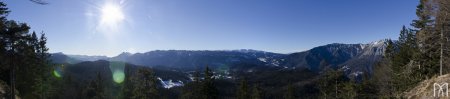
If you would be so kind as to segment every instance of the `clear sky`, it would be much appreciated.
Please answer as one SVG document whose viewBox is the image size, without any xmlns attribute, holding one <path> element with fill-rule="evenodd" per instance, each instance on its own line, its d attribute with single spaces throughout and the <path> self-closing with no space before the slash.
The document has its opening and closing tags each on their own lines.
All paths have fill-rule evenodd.
<svg viewBox="0 0 450 99">
<path fill-rule="evenodd" d="M 49 5 L 39 5 L 26 0 L 9 0 L 5 1 L 12 12 L 7 18 L 30 24 L 32 31 L 45 32 L 48 38 L 48 46 L 51 52 L 60 52 L 71 54 L 116 56 L 122 52 L 144 52 L 154 50 L 167 50 L 171 49 L 182 50 L 218 50 L 251 49 L 282 53 L 300 52 L 314 47 L 331 43 L 367 43 L 378 40 L 388 38 L 396 39 L 402 26 L 410 24 L 415 17 L 415 10 L 418 0 L 46 0 Z"/>
</svg>

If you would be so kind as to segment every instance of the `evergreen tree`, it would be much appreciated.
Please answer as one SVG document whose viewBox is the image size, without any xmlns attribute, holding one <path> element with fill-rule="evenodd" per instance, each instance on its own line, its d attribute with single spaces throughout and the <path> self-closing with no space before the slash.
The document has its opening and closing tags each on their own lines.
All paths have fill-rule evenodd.
<svg viewBox="0 0 450 99">
<path fill-rule="evenodd" d="M 86 94 L 85 90 L 78 90 L 74 89 L 81 86 L 76 85 L 78 84 L 74 82 L 73 77 L 72 75 L 64 75 L 63 80 L 62 78 L 62 82 L 61 86 L 60 84 L 61 88 L 57 90 L 60 92 L 64 92 L 63 94 L 59 93 L 57 94 L 62 94 L 57 98 L 62 98 L 75 99 L 84 98 L 85 96 L 77 94 L 76 93 L 80 91 L 84 91 L 80 93 L 85 94 Z"/>
<path fill-rule="evenodd" d="M 157 89 L 157 83 L 158 83 L 156 78 L 154 74 L 150 69 L 146 68 L 142 68 L 138 70 L 138 74 L 137 75 L 138 79 L 142 79 L 135 82 L 136 86 L 134 87 L 133 94 L 132 98 L 135 99 L 158 99 L 159 97 L 159 93 Z"/>
<path fill-rule="evenodd" d="M 346 82 L 348 78 L 344 75 L 343 71 L 338 70 L 334 70 L 330 68 L 328 69 L 326 69 L 322 75 L 320 77 L 318 87 L 319 90 L 321 95 L 318 97 L 323 98 L 337 98 L 341 97 L 343 91 L 341 90 L 342 88 L 342 83 L 344 83 Z"/>
<path fill-rule="evenodd" d="M 247 82 L 245 78 L 243 78 L 240 83 L 239 88 L 237 91 L 237 99 L 249 99 L 250 97 L 249 90 Z"/>
<path fill-rule="evenodd" d="M 83 93 L 86 99 L 106 99 L 105 88 L 105 86 L 103 82 L 104 79 L 102 78 L 100 73 L 97 73 L 97 77 L 96 79 L 91 81 L 88 86 Z"/>
<path fill-rule="evenodd" d="M 381 66 L 377 66 L 377 68 L 382 68 L 383 70 L 376 69 L 376 71 L 388 71 L 392 70 L 392 74 L 384 75 L 390 77 L 377 77 L 376 82 L 386 83 L 384 84 L 378 84 L 382 86 L 381 90 L 391 89 L 392 92 L 386 92 L 389 93 L 393 93 L 393 97 L 400 98 L 402 93 L 410 88 L 411 88 L 421 81 L 449 70 L 443 70 L 442 68 L 445 64 L 443 60 L 449 56 L 446 50 L 448 47 L 448 40 L 446 40 L 449 35 L 447 31 L 446 24 L 449 24 L 447 15 L 450 4 L 448 0 L 420 0 L 420 4 L 417 6 L 416 13 L 418 19 L 413 21 L 412 25 L 415 29 L 408 29 L 403 25 L 398 42 L 388 44 L 385 54 L 385 59 L 381 62 Z M 391 68 L 386 68 L 382 65 L 387 65 Z M 391 84 L 392 88 L 388 88 Z"/>
<path fill-rule="evenodd" d="M 415 20 L 413 20 L 413 23 L 411 25 L 418 29 L 424 29 L 431 25 L 433 21 L 431 18 L 432 16 L 431 17 L 431 12 L 430 12 L 432 8 L 429 2 L 429 0 L 420 0 L 420 2 L 418 6 L 416 8 L 416 14 L 419 19 Z"/>
<path fill-rule="evenodd" d="M 182 95 L 181 94 L 181 99 L 201 99 L 201 92 L 200 87 L 201 89 L 200 83 L 201 85 L 200 77 L 200 73 L 196 71 L 195 71 L 193 75 L 193 82 L 190 82 L 186 84 L 183 88 Z"/>
<path fill-rule="evenodd" d="M 14 21 L 8 21 L 4 24 L 9 28 L 5 30 L 2 34 L 4 33 L 5 44 L 6 49 L 8 49 L 6 57 L 10 57 L 8 65 L 10 71 L 10 75 L 11 97 L 14 98 L 16 86 L 16 76 L 17 66 L 24 66 L 19 64 L 21 63 L 26 63 L 22 60 L 25 58 L 27 58 L 20 55 L 23 53 L 19 52 L 19 51 L 23 50 L 19 48 L 25 48 L 23 41 L 25 40 L 26 36 L 25 36 L 28 31 L 30 27 L 29 27 L 24 23 L 17 23 Z"/>
<path fill-rule="evenodd" d="M 290 82 L 287 87 L 286 93 L 284 95 L 284 99 L 295 99 L 295 89 L 293 85 L 292 86 L 292 82 Z"/>
<path fill-rule="evenodd" d="M 218 97 L 218 91 L 216 87 L 215 86 L 215 78 L 213 73 L 212 70 L 211 71 L 207 65 L 204 72 L 204 79 L 202 83 L 201 89 L 202 99 L 217 99 Z"/>
<path fill-rule="evenodd" d="M 48 48 L 46 46 L 46 40 L 45 34 L 42 33 L 40 38 L 37 40 L 35 32 L 34 31 L 31 37 L 32 37 L 32 44 L 36 50 L 35 54 L 37 55 L 33 55 L 38 57 L 34 58 L 38 61 L 34 66 L 36 67 L 31 67 L 31 72 L 35 73 L 33 74 L 32 74 L 34 78 L 33 93 L 37 96 L 42 99 L 46 99 L 46 98 L 51 96 L 51 94 L 57 94 L 53 92 L 57 89 L 51 85 L 51 81 L 49 80 L 55 80 L 57 79 L 52 79 L 51 74 L 52 67 L 48 65 L 51 63 L 48 60 L 49 56 L 48 52 Z"/>
<path fill-rule="evenodd" d="M 193 75 L 193 79 L 194 83 L 198 83 L 196 84 L 200 83 L 200 78 L 201 80 L 200 75 L 200 73 L 196 71 L 195 71 Z"/>
<path fill-rule="evenodd" d="M 2 75 L 1 79 L 9 81 L 11 96 L 10 98 L 15 98 L 14 96 L 16 93 L 15 89 L 21 92 L 24 97 L 42 98 L 46 97 L 47 93 L 46 89 L 49 89 L 50 85 L 45 82 L 49 79 L 48 75 L 51 68 L 48 64 L 47 57 L 43 57 L 48 55 L 48 48 L 45 47 L 46 41 L 45 37 L 46 36 L 42 35 L 40 41 L 34 32 L 29 35 L 28 30 L 31 28 L 25 23 L 19 23 L 12 20 L 7 20 L 6 17 L 10 11 L 8 9 L 4 3 L 0 1 L 0 59 L 3 60 L 0 64 L 0 71 Z M 6 73 L 9 73 L 9 77 L 5 77 Z"/>
<path fill-rule="evenodd" d="M 252 91 L 251 99 L 262 99 L 263 98 L 263 94 L 264 94 L 262 90 L 259 86 L 258 84 L 257 84 L 253 86 Z"/>
<path fill-rule="evenodd" d="M 446 0 L 436 0 L 437 4 L 438 10 L 436 13 L 436 24 L 436 31 L 438 32 L 439 36 L 439 37 L 436 43 L 440 44 L 439 45 L 439 74 L 441 75 L 446 74 L 450 72 L 450 70 L 447 65 L 448 64 L 450 63 L 448 60 L 450 55 L 449 51 L 450 51 L 450 6 L 450 1 Z"/>
<path fill-rule="evenodd" d="M 393 55 L 395 51 L 394 45 L 395 46 L 392 40 L 390 39 L 388 39 L 387 42 L 386 50 L 385 51 L 384 58 L 391 58 Z"/>
<path fill-rule="evenodd" d="M 385 98 L 381 96 L 384 95 L 379 93 L 381 88 L 378 87 L 378 80 L 377 82 L 375 78 L 369 74 L 365 73 L 361 81 L 356 83 L 354 83 L 353 90 L 356 94 L 355 99 L 356 97 L 361 98 Z M 356 80 L 351 80 L 352 82 Z M 387 95 L 389 95 L 390 94 L 385 94 Z"/>
<path fill-rule="evenodd" d="M 349 81 L 345 81 L 345 82 L 340 83 L 340 87 L 339 91 L 340 91 L 339 97 L 343 99 L 355 99 L 357 95 L 357 91 L 356 93 L 357 90 L 355 88 L 356 84 L 355 84 L 356 82 Z"/>
<path fill-rule="evenodd" d="M 379 99 L 380 98 L 390 98 L 392 97 L 394 92 L 393 88 L 393 84 L 392 84 L 394 79 L 393 78 L 392 61 L 391 61 L 397 51 L 397 49 L 396 42 L 395 44 L 392 40 L 388 39 L 386 49 L 383 58 L 373 67 L 372 80 L 370 80 L 374 83 L 373 87 L 376 87 L 377 91 L 373 93 L 376 93 Z"/>
<path fill-rule="evenodd" d="M 438 22 L 437 21 L 436 15 L 439 11 L 438 0 L 421 0 L 419 5 L 418 5 L 416 10 L 416 14 L 418 18 L 417 20 L 413 20 L 412 26 L 413 26 L 417 29 L 413 31 L 416 31 L 417 45 L 421 45 L 416 48 L 420 51 L 416 57 L 417 61 L 417 67 L 420 67 L 416 71 L 419 76 L 418 79 L 422 80 L 430 78 L 435 75 L 439 74 L 439 70 L 440 51 L 441 40 L 440 33 L 438 28 L 436 28 Z M 435 9 L 437 8 L 438 10 Z"/>
<path fill-rule="evenodd" d="M 122 89 L 120 96 L 122 98 L 128 98 L 132 97 L 132 92 L 135 87 L 134 85 L 135 85 L 134 81 L 138 80 L 137 77 L 131 76 L 135 73 L 133 72 L 131 72 L 130 67 L 131 66 L 125 66 L 124 73 L 125 71 L 125 78 L 123 84 L 121 85 Z"/>
<path fill-rule="evenodd" d="M 400 32 L 399 40 L 397 43 L 397 51 L 396 49 L 392 50 L 393 49 L 392 44 L 389 44 L 387 50 L 386 54 L 387 54 L 391 57 L 386 57 L 390 60 L 389 64 L 391 65 L 391 69 L 393 73 L 392 77 L 395 95 L 397 95 L 396 97 L 405 91 L 412 86 L 419 82 L 422 76 L 421 77 L 422 72 L 420 70 L 420 65 L 416 67 L 416 60 L 421 60 L 418 57 L 420 52 L 419 52 L 416 39 L 415 31 L 411 29 L 407 29 L 404 25 Z"/>
</svg>

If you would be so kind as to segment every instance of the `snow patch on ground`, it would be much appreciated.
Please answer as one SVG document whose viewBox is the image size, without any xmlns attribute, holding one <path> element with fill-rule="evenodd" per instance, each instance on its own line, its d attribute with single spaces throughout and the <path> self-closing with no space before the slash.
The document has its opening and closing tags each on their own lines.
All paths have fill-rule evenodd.
<svg viewBox="0 0 450 99">
<path fill-rule="evenodd" d="M 341 68 L 341 69 L 345 71 L 350 70 L 350 67 L 346 65 Z"/>
<path fill-rule="evenodd" d="M 360 44 L 361 49 L 363 49 L 367 46 L 365 44 Z"/>
<path fill-rule="evenodd" d="M 165 81 L 159 77 L 158 78 L 158 79 L 163 86 L 163 87 L 167 89 L 178 86 L 183 86 L 184 84 L 182 81 L 178 80 L 179 81 L 174 81 L 170 79 Z"/>
<path fill-rule="evenodd" d="M 266 58 L 256 58 L 259 60 L 263 62 L 267 62 Z"/>
<path fill-rule="evenodd" d="M 279 66 L 280 62 L 279 64 L 279 61 L 274 60 L 273 59 L 271 64 L 275 66 Z"/>
<path fill-rule="evenodd" d="M 359 77 L 358 76 L 363 74 L 363 72 L 359 71 L 355 72 L 354 72 L 349 75 L 351 75 L 355 77 Z"/>
</svg>

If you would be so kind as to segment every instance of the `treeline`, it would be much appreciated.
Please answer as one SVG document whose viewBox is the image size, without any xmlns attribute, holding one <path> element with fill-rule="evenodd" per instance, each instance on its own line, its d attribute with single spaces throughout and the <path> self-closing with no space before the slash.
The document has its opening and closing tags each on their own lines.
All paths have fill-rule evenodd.
<svg viewBox="0 0 450 99">
<path fill-rule="evenodd" d="M 212 70 L 207 66 L 203 73 L 197 72 L 193 73 L 193 81 L 186 84 L 185 86 L 181 87 L 182 89 L 180 97 L 182 99 L 265 99 L 269 98 L 268 93 L 264 88 L 268 88 L 270 86 L 263 86 L 258 83 L 252 83 L 247 80 L 246 76 L 241 76 L 241 78 L 237 78 L 232 80 L 218 79 L 214 74 Z M 280 99 L 296 99 L 295 92 L 295 87 L 292 83 L 285 87 L 279 88 L 280 89 L 286 89 L 285 92 L 281 92 L 283 97 L 277 97 Z M 278 80 L 281 78 L 271 78 Z M 277 75 L 276 73 L 272 75 Z"/>
<path fill-rule="evenodd" d="M 372 80 L 370 74 L 366 73 L 362 73 L 348 74 L 348 71 L 342 70 L 344 69 L 339 69 L 335 70 L 330 68 L 331 69 L 324 70 L 324 71 L 316 82 L 318 82 L 317 83 L 314 88 L 317 88 L 319 91 L 316 97 L 314 98 L 321 98 L 325 99 L 328 98 L 349 99 L 361 98 L 365 99 L 370 98 L 377 98 L 379 94 L 377 87 L 376 88 L 375 83 L 373 78 Z"/>
<path fill-rule="evenodd" d="M 46 46 L 46 38 L 43 32 L 40 37 L 34 32 L 30 33 L 29 31 L 30 27 L 25 23 L 17 22 L 13 20 L 9 20 L 6 18 L 10 11 L 9 11 L 5 3 L 1 2 L 0 3 L 0 67 L 0 82 L 6 82 L 7 86 L 1 86 L 7 88 L 6 93 L 8 93 L 7 97 L 14 98 L 15 95 L 26 98 L 26 97 L 38 99 L 44 99 L 54 93 L 53 88 L 51 84 L 52 79 L 51 75 L 52 71 L 52 67 L 47 59 L 49 58 L 48 49 Z"/>
</svg>

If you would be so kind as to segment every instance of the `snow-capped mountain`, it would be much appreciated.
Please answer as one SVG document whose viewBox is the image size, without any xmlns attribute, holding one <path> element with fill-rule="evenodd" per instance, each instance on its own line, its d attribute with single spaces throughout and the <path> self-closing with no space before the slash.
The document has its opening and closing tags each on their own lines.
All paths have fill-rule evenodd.
<svg viewBox="0 0 450 99">
<path fill-rule="evenodd" d="M 282 66 L 298 68 L 307 68 L 313 71 L 319 72 L 325 68 L 341 68 L 345 66 L 347 68 L 354 72 L 359 71 L 367 72 L 371 73 L 373 65 L 381 59 L 384 53 L 385 49 L 387 45 L 387 40 L 381 40 L 373 42 L 366 44 L 343 44 L 335 43 L 317 47 L 311 49 L 303 52 L 294 53 L 290 54 L 283 58 L 285 61 Z"/>
</svg>

